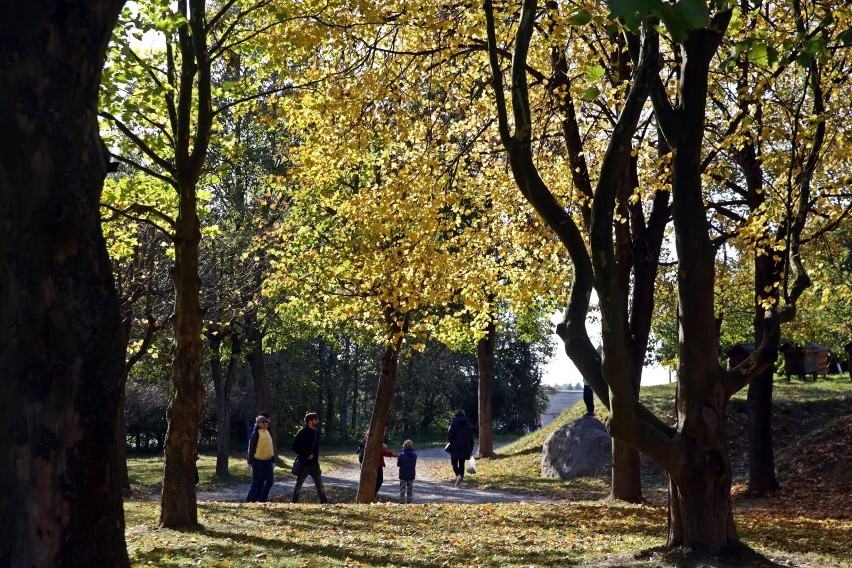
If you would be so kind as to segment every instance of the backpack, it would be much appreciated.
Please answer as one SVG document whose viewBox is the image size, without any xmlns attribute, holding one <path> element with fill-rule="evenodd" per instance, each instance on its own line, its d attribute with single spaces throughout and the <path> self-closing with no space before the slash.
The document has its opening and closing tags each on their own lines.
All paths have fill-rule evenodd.
<svg viewBox="0 0 852 568">
<path fill-rule="evenodd" d="M 359 443 L 357 452 L 358 458 L 359 463 L 363 463 L 364 454 L 365 448 L 365 440 L 366 439 L 362 438 Z"/>
</svg>

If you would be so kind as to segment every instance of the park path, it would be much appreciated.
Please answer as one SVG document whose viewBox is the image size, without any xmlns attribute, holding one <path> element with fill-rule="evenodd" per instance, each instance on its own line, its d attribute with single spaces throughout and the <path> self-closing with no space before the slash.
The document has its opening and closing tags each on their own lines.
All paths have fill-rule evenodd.
<svg viewBox="0 0 852 568">
<path fill-rule="evenodd" d="M 458 489 L 446 473 L 449 466 L 448 456 L 441 446 L 433 448 L 418 449 L 417 478 L 414 483 L 413 499 L 415 503 L 447 503 L 470 504 L 516 502 L 548 502 L 544 499 L 502 491 L 478 489 L 464 485 Z M 360 473 L 358 462 L 343 467 L 324 471 L 323 480 L 325 485 L 346 487 L 357 490 Z M 198 492 L 199 501 L 243 501 L 249 490 L 249 485 L 242 484 L 219 490 Z M 399 481 L 395 458 L 386 458 L 387 466 L 384 471 L 384 480 L 379 495 L 397 501 L 399 493 Z M 271 499 L 277 496 L 281 499 L 291 493 L 296 480 L 287 470 L 275 468 L 275 482 L 270 492 Z M 313 491 L 313 481 L 309 477 L 304 484 L 304 491 Z"/>
</svg>

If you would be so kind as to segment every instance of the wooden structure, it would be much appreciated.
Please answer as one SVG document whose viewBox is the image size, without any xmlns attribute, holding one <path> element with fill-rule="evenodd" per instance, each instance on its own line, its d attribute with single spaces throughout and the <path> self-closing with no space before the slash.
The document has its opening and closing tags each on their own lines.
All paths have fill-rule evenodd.
<svg viewBox="0 0 852 568">
<path fill-rule="evenodd" d="M 790 375 L 797 375 L 803 381 L 807 380 L 806 376 L 810 375 L 815 382 L 818 375 L 826 375 L 828 368 L 828 358 L 829 350 L 827 346 L 815 343 L 811 343 L 799 346 L 791 343 L 785 343 L 780 346 L 785 358 L 785 373 L 789 381 Z"/>
<path fill-rule="evenodd" d="M 852 341 L 851 341 L 845 345 L 845 349 L 847 357 L 847 370 L 850 376 L 850 379 L 852 379 Z"/>
<path fill-rule="evenodd" d="M 754 351 L 756 347 L 754 343 L 737 343 L 725 350 L 724 354 L 728 357 L 728 369 L 734 368 L 744 360 Z"/>
</svg>

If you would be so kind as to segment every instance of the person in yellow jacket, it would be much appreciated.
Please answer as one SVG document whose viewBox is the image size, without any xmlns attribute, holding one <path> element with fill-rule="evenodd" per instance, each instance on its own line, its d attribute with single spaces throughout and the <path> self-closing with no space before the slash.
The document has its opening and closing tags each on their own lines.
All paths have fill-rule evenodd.
<svg viewBox="0 0 852 568">
<path fill-rule="evenodd" d="M 268 430 L 269 418 L 260 414 L 256 419 L 256 428 L 249 441 L 248 458 L 248 465 L 252 470 L 252 483 L 246 501 L 251 502 L 266 502 L 274 481 L 273 476 L 274 458 L 272 438 Z"/>
</svg>

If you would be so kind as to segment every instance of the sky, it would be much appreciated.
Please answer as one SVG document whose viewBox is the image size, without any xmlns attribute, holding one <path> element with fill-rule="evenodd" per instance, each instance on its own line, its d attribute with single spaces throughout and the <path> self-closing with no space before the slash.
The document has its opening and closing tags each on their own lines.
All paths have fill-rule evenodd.
<svg viewBox="0 0 852 568">
<path fill-rule="evenodd" d="M 554 334 L 551 339 L 554 346 L 553 355 L 545 366 L 542 381 L 543 385 L 561 385 L 582 383 L 582 377 L 565 352 L 564 345 L 558 337 Z M 646 366 L 643 372 L 641 384 L 646 386 L 664 384 L 674 380 L 674 376 L 670 378 L 668 370 L 656 364 L 652 366 Z M 598 344 L 600 340 L 600 327 L 598 322 L 589 321 L 587 325 L 589 336 L 594 344 Z M 550 317 L 554 325 L 561 321 L 562 314 L 558 313 Z"/>
</svg>

